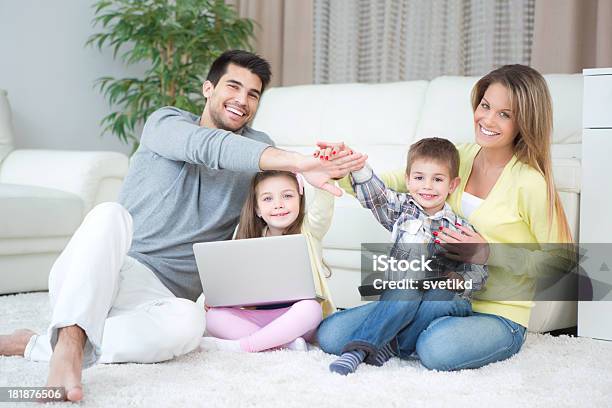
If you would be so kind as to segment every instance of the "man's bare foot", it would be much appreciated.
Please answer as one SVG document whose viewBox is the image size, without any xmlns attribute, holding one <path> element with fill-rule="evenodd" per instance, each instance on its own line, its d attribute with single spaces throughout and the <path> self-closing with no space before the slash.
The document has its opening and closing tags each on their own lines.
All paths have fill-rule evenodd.
<svg viewBox="0 0 612 408">
<path fill-rule="evenodd" d="M 66 392 L 65 396 L 68 401 L 80 401 L 83 397 L 83 393 L 81 381 L 83 353 L 86 337 L 84 331 L 79 327 L 75 325 L 59 329 L 58 340 L 50 360 L 49 374 L 46 387 L 64 387 Z"/>
<path fill-rule="evenodd" d="M 0 335 L 0 355 L 9 356 L 23 356 L 26 347 L 31 337 L 37 334 L 33 331 L 28 329 L 19 329 L 8 335 Z"/>
</svg>

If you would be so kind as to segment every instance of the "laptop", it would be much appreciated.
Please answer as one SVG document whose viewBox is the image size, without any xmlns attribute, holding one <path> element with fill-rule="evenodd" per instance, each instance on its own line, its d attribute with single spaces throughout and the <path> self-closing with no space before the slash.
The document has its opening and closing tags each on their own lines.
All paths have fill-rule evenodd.
<svg viewBox="0 0 612 408">
<path fill-rule="evenodd" d="M 304 299 L 314 299 L 316 295 L 306 237 L 300 234 L 283 236 L 199 243 L 192 245 L 203 289 L 206 305 L 213 307 L 250 306 L 285 304 Z"/>
</svg>

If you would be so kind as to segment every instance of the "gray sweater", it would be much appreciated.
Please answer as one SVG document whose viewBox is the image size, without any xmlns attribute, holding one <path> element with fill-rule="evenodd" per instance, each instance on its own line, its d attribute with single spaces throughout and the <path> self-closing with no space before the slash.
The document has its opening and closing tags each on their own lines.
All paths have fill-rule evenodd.
<svg viewBox="0 0 612 408">
<path fill-rule="evenodd" d="M 202 289 L 192 249 L 193 243 L 231 239 L 253 175 L 259 170 L 259 160 L 263 150 L 274 143 L 267 135 L 245 127 L 240 135 L 224 130 L 199 127 L 199 117 L 173 107 L 164 107 L 153 113 L 146 122 L 139 147 L 131 159 L 130 167 L 119 196 L 119 201 L 133 217 L 134 233 L 131 249 L 128 254 L 150 268 L 158 277 L 176 296 L 194 300 L 201 294 Z"/>
</svg>

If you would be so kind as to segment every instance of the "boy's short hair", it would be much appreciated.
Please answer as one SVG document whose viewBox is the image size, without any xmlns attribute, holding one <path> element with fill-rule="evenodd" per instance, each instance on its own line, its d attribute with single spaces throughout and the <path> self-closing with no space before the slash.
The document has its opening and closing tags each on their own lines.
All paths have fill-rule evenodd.
<svg viewBox="0 0 612 408">
<path fill-rule="evenodd" d="M 227 71 L 227 67 L 230 63 L 247 69 L 254 74 L 258 76 L 262 83 L 262 87 L 261 92 L 263 92 L 270 82 L 271 74 L 270 64 L 264 59 L 258 55 L 245 50 L 229 50 L 220 55 L 212 64 L 206 79 L 211 82 L 216 86 L 221 78 Z"/>
<path fill-rule="evenodd" d="M 459 169 L 459 155 L 458 151 L 452 142 L 443 138 L 434 137 L 422 139 L 410 146 L 407 159 L 406 174 L 409 176 L 412 164 L 417 160 L 422 159 L 428 159 L 444 165 L 448 167 L 451 179 L 458 177 Z"/>
</svg>

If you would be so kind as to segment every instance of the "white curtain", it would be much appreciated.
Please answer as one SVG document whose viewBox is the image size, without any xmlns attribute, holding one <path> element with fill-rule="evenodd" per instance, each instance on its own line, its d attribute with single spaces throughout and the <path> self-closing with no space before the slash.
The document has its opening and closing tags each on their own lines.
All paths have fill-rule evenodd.
<svg viewBox="0 0 612 408">
<path fill-rule="evenodd" d="M 383 82 L 431 78 L 442 75 L 482 75 L 494 68 L 509 63 L 529 64 L 533 32 L 535 0 L 314 0 L 314 83 L 366 82 Z"/>
</svg>

